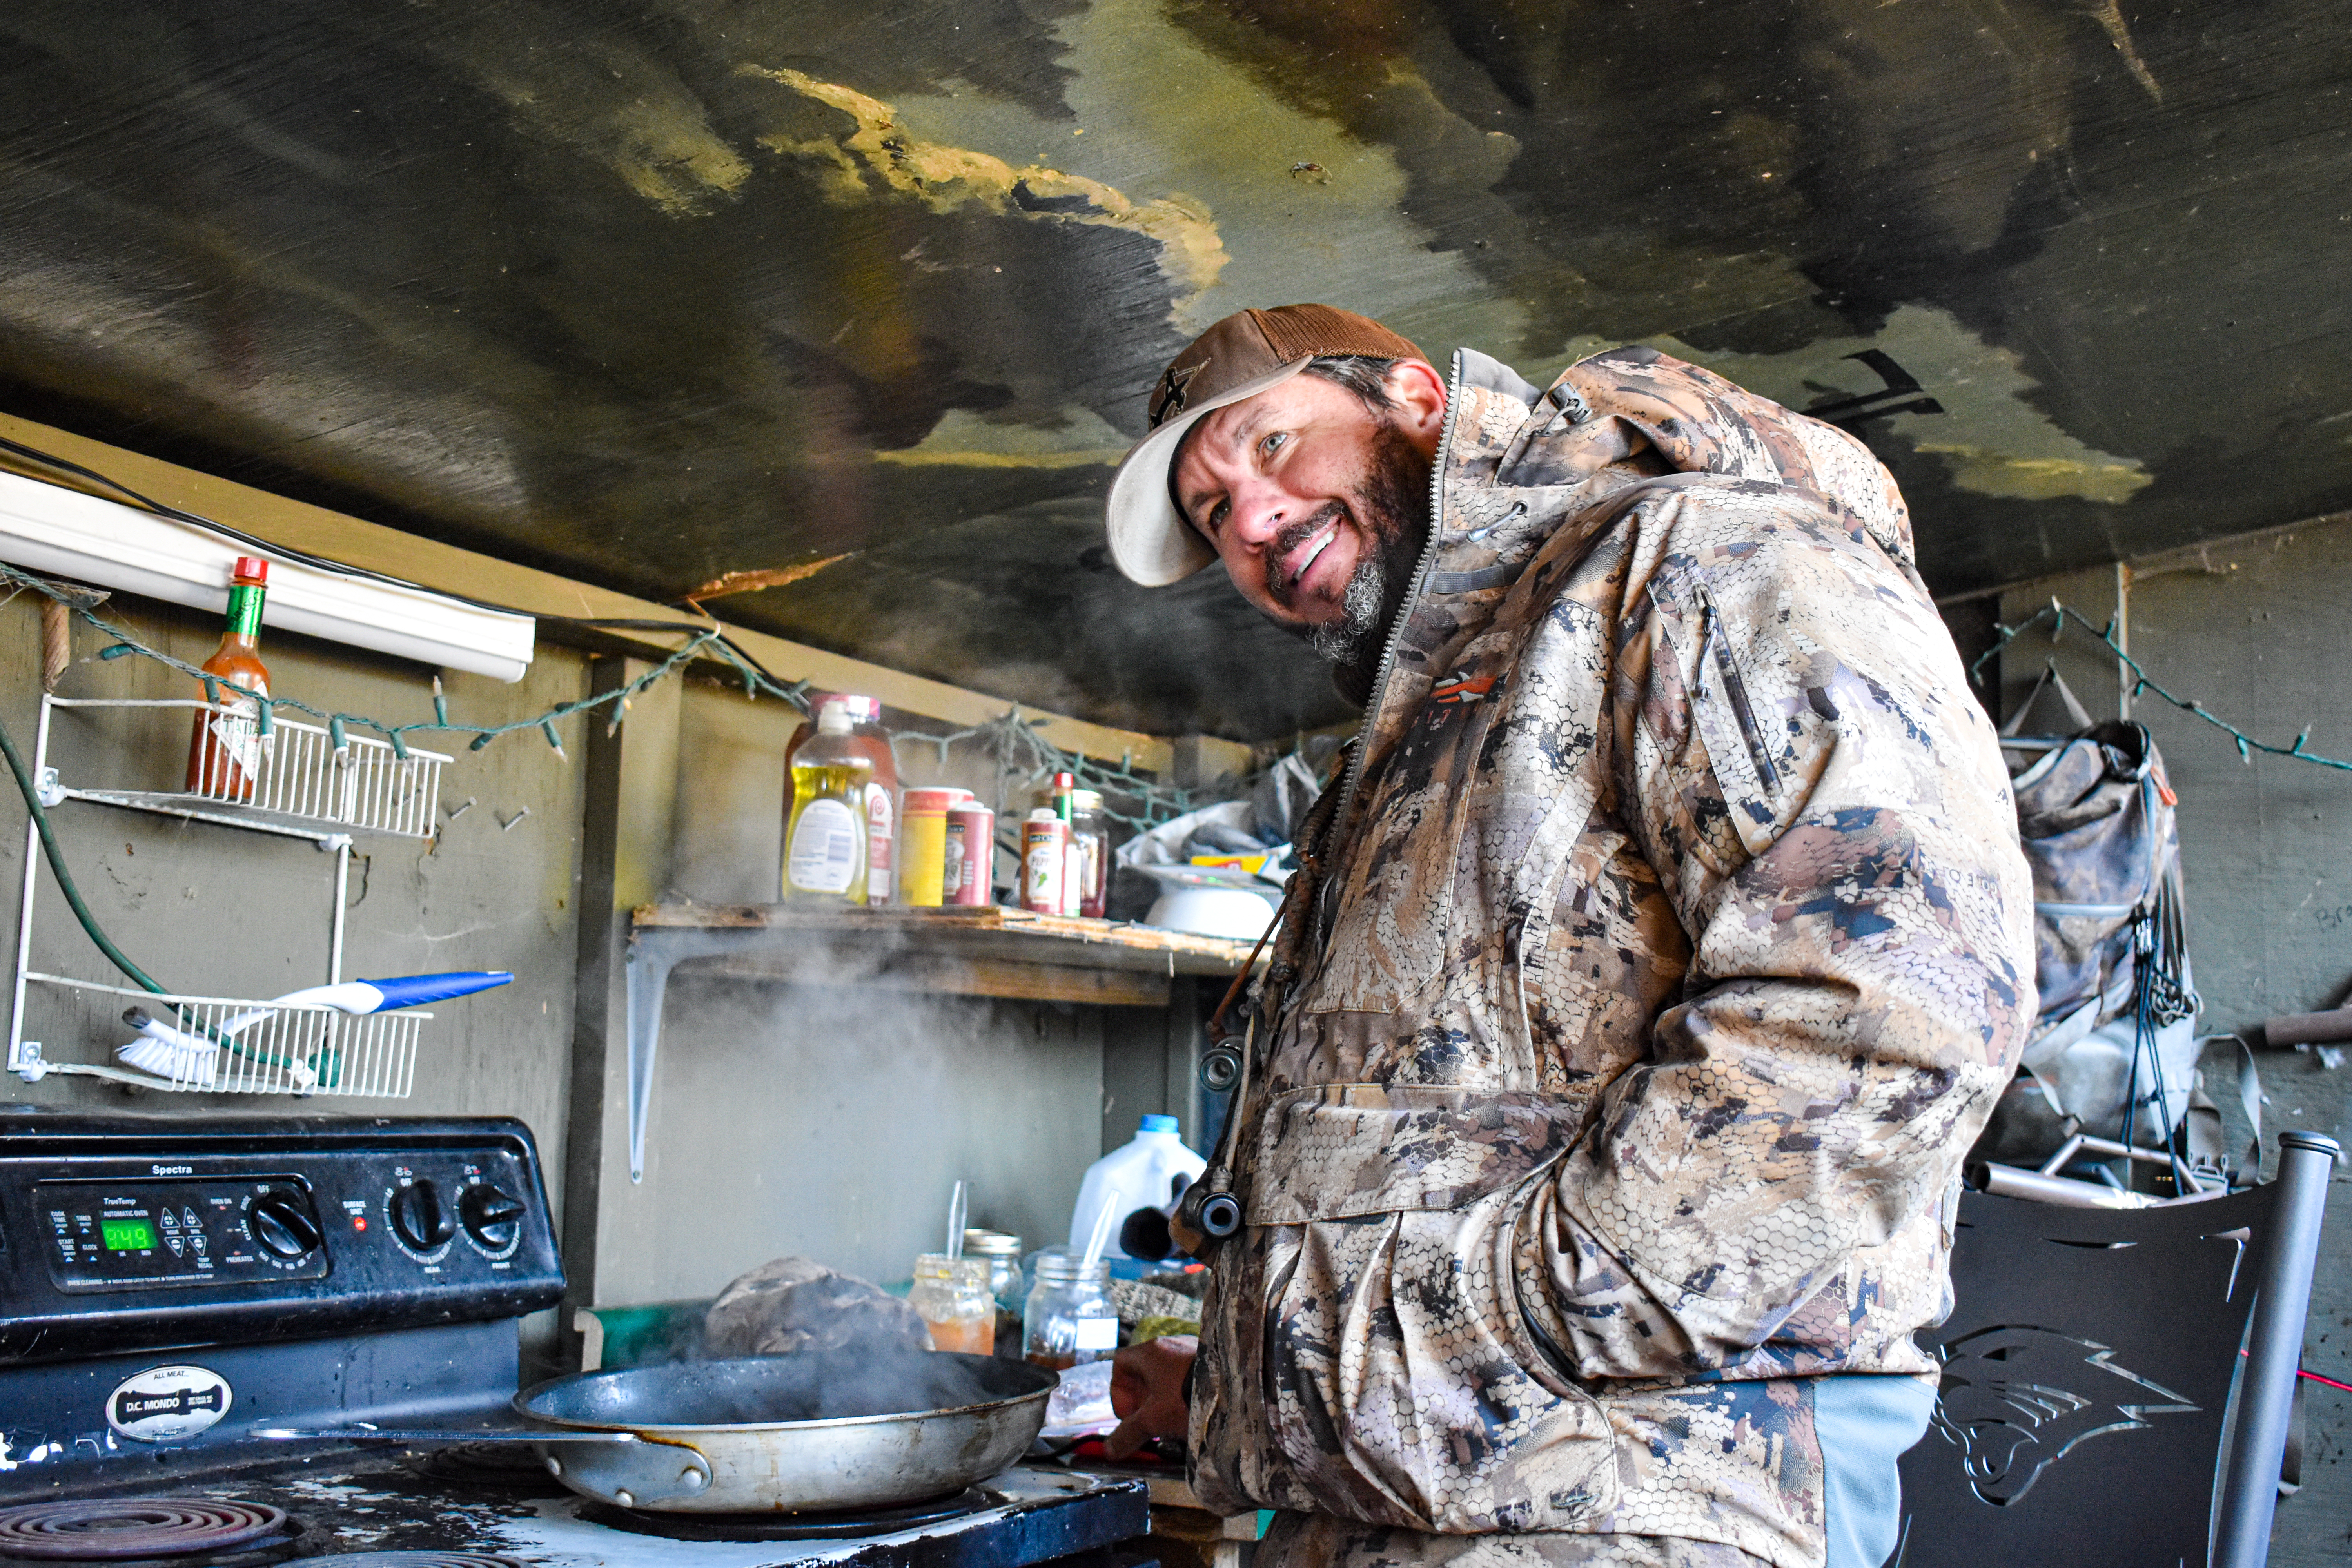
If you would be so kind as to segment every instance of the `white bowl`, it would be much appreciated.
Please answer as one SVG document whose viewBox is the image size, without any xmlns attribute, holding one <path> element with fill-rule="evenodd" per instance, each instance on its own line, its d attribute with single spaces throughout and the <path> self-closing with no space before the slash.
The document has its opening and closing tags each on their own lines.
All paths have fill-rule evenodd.
<svg viewBox="0 0 2352 1568">
<path fill-rule="evenodd" d="M 1168 889 L 1152 905 L 1146 917 L 1146 924 L 1197 934 L 1255 942 L 1273 921 L 1276 912 L 1274 905 L 1254 892 L 1233 888 L 1183 887 Z"/>
</svg>

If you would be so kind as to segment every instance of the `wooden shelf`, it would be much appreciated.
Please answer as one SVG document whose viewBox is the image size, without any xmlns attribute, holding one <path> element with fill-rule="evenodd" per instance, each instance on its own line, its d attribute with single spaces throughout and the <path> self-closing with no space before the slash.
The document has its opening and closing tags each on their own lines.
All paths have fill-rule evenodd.
<svg viewBox="0 0 2352 1568">
<path fill-rule="evenodd" d="M 796 984 L 860 984 L 1007 998 L 1120 1005 L 1165 1006 L 1173 975 L 1230 976 L 1247 962 L 1253 943 L 1096 919 L 1051 916 L 992 906 L 939 909 L 896 907 L 859 911 L 778 905 L 656 905 L 634 910 L 632 930 L 641 937 L 656 932 L 736 933 L 711 948 L 699 943 L 693 972 Z"/>
</svg>

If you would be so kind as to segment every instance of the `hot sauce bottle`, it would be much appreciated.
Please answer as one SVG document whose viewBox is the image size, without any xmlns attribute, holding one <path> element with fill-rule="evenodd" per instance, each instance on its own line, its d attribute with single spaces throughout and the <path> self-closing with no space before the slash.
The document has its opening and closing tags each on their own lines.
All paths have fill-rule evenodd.
<svg viewBox="0 0 2352 1568">
<path fill-rule="evenodd" d="M 258 705 L 251 699 L 226 695 L 226 688 L 268 697 L 270 677 L 257 652 L 268 563 L 260 558 L 239 556 L 236 562 L 227 605 L 226 631 L 218 648 L 200 668 L 225 688 L 221 706 L 197 712 L 191 737 L 184 790 L 225 801 L 249 802 L 269 745 L 258 731 Z"/>
<path fill-rule="evenodd" d="M 1065 862 L 1058 913 L 1076 916 L 1081 912 L 1084 875 L 1084 850 L 1076 833 L 1076 775 L 1066 771 L 1054 773 L 1052 784 L 1052 805 L 1056 816 L 1066 825 Z"/>
</svg>

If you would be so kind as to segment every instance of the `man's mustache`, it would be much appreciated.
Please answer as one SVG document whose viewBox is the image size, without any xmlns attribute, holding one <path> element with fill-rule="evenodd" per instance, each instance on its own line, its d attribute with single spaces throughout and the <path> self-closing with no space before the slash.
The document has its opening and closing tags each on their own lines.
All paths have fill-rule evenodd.
<svg viewBox="0 0 2352 1568">
<path fill-rule="evenodd" d="M 1295 549 L 1334 520 L 1344 520 L 1349 513 L 1342 503 L 1333 499 L 1306 517 L 1283 526 L 1262 557 L 1265 563 L 1265 586 L 1269 596 L 1285 609 L 1291 608 L 1297 586 L 1289 581 L 1286 563 Z"/>
</svg>

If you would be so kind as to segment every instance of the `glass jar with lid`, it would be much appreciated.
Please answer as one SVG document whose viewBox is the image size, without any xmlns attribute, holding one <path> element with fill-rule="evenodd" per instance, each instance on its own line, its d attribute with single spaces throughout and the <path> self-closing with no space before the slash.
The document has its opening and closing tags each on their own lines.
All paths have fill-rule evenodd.
<svg viewBox="0 0 2352 1568">
<path fill-rule="evenodd" d="M 1022 1262 L 1022 1237 L 976 1227 L 964 1232 L 964 1253 L 966 1258 L 985 1259 L 989 1266 L 989 1282 L 992 1294 L 1000 1305 L 1019 1313 L 1025 1297 Z"/>
<path fill-rule="evenodd" d="M 1026 1300 L 1024 1315 L 1024 1355 L 1030 1363 L 1056 1372 L 1113 1356 L 1118 1347 L 1118 1321 L 1109 1296 L 1110 1266 L 1108 1258 L 1099 1258 L 1089 1268 L 1079 1256 L 1059 1249 L 1047 1249 L 1035 1258 L 1035 1282 Z"/>
<path fill-rule="evenodd" d="M 1093 790 L 1073 790 L 1071 832 L 1078 879 L 1076 889 L 1077 913 L 1100 919 L 1106 913 L 1108 887 L 1111 866 L 1108 825 L 1103 810 L 1103 795 Z"/>
<path fill-rule="evenodd" d="M 996 1354 L 1017 1355 L 1020 1350 L 1025 1294 L 1021 1237 L 976 1228 L 965 1230 L 965 1257 L 985 1260 L 989 1270 L 989 1286 L 996 1309 Z"/>
<path fill-rule="evenodd" d="M 928 1326 L 935 1350 L 988 1355 L 993 1348 L 997 1311 L 990 1288 L 990 1265 L 985 1258 L 950 1258 L 943 1253 L 919 1255 L 908 1300 Z"/>
</svg>

